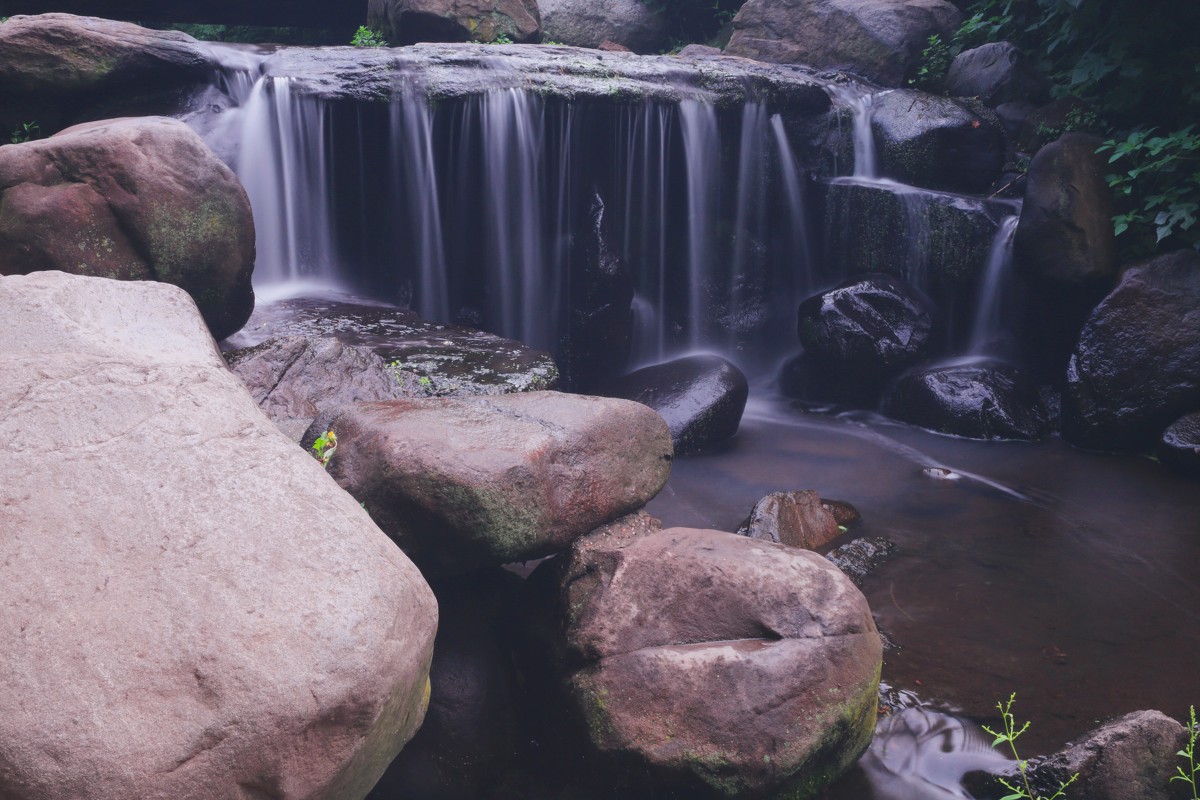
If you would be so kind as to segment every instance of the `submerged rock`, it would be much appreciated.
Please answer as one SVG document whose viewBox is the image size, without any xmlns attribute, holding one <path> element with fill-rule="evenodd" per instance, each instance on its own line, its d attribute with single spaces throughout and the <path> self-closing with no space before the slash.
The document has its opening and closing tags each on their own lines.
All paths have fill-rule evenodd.
<svg viewBox="0 0 1200 800">
<path fill-rule="evenodd" d="M 639 369 L 617 382 L 610 395 L 636 401 L 653 409 L 667 422 L 677 454 L 700 452 L 733 437 L 737 432 L 749 393 L 748 384 L 744 375 L 735 365 L 718 356 L 705 354 L 686 357 Z"/>
<path fill-rule="evenodd" d="M 433 595 L 414 566 L 310 457 L 274 429 L 222 361 L 193 302 L 178 288 L 159 283 L 114 281 L 45 272 L 0 279 L 0 363 L 5 371 L 0 396 L 9 443 L 0 467 L 0 558 L 6 566 L 0 590 L 0 796 L 22 800 L 251 797 L 351 800 L 363 797 L 421 722 L 437 613 Z"/>
<path fill-rule="evenodd" d="M 303 442 L 308 445 L 321 432 L 334 429 L 339 440 L 328 472 L 373 515 L 371 516 L 427 574 L 459 574 L 479 567 L 538 558 L 562 550 L 576 538 L 647 503 L 663 487 L 671 471 L 672 449 L 666 425 L 645 406 L 622 400 L 542 392 L 485 397 L 437 398 L 356 404 L 320 415 Z"/>
<path fill-rule="evenodd" d="M 1200 411 L 1182 417 L 1170 425 L 1164 432 L 1159 442 L 1158 455 L 1162 462 L 1186 474 L 1200 477 Z"/>
<path fill-rule="evenodd" d="M 290 336 L 331 337 L 345 344 L 369 348 L 394 370 L 396 378 L 406 389 L 415 383 L 420 394 L 436 396 L 489 395 L 556 388 L 560 375 L 550 354 L 483 331 L 427 321 L 414 312 L 386 305 L 371 305 L 331 299 L 297 298 L 258 307 L 243 330 L 224 344 L 237 348 L 253 347 L 272 337 Z"/>
<path fill-rule="evenodd" d="M 658 531 L 628 526 L 602 529 L 576 542 L 569 554 L 539 568 L 531 580 L 548 591 L 549 615 L 545 630 L 562 671 L 555 681 L 567 729 L 582 737 L 586 767 L 626 792 L 671 791 L 694 797 L 812 796 L 852 764 L 868 745 L 874 727 L 881 654 L 880 641 L 864 598 L 835 567 L 811 552 L 714 531 L 677 528 Z"/>
<path fill-rule="evenodd" d="M 831 551 L 827 556 L 828 560 L 836 566 L 857 585 L 861 586 L 864 578 L 873 572 L 894 553 L 896 547 L 895 543 L 883 537 L 867 537 L 854 540 Z"/>
<path fill-rule="evenodd" d="M 1089 447 L 1126 449 L 1153 448 L 1163 430 L 1181 415 L 1200 407 L 1200 314 L 1200 254 L 1193 250 L 1181 250 L 1145 261 L 1126 270 L 1117 288 L 1096 307 L 1084 326 L 1069 363 L 1063 403 L 1064 434 L 1070 441 Z"/>
<path fill-rule="evenodd" d="M 919 61 L 931 35 L 938 34 L 946 41 L 961 21 L 962 14 L 947 0 L 747 0 L 733 21 L 734 31 L 725 53 L 769 62 L 806 64 L 825 69 L 846 70 L 886 86 L 898 86 Z"/>
<path fill-rule="evenodd" d="M 536 0 L 494 0 L 484 3 L 473 0 L 368 0 L 367 13 L 368 25 L 381 32 L 385 39 L 395 45 L 410 45 L 419 42 L 463 42 L 467 41 L 490 42 L 505 40 L 512 42 L 537 42 L 540 37 L 540 17 Z"/>
<path fill-rule="evenodd" d="M 0 147 L 0 274 L 9 275 L 51 270 L 125 280 L 158 280 L 182 287 L 193 297 L 215 338 L 223 338 L 241 328 L 255 305 L 250 281 L 254 264 L 255 236 L 249 201 L 238 179 L 185 124 L 172 119 L 153 117 L 112 120 L 74 126 L 48 139 Z"/>
<path fill-rule="evenodd" d="M 901 377 L 887 392 L 882 409 L 887 416 L 938 432 L 978 439 L 1039 439 L 1049 432 L 1049 413 L 1044 409 L 1037 385 L 1015 367 L 1000 362 L 986 361 L 934 367 L 909 373 Z"/>
<path fill-rule="evenodd" d="M 758 502 L 736 533 L 750 538 L 773 542 L 810 550 L 815 550 L 834 540 L 843 532 L 837 514 L 850 519 L 858 513 L 846 503 L 832 509 L 814 490 L 771 493 Z"/>
</svg>

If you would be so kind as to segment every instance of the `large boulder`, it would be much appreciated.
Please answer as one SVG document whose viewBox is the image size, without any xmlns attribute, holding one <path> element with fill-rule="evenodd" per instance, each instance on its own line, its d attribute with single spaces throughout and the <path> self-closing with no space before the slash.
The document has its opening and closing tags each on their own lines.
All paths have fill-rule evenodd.
<svg viewBox="0 0 1200 800">
<path fill-rule="evenodd" d="M 906 373 L 890 388 L 884 399 L 882 411 L 890 417 L 938 432 L 977 439 L 1009 439 L 1036 440 L 1047 434 L 1050 428 L 1050 415 L 1044 407 L 1037 385 L 1018 369 L 1000 362 L 985 361 L 938 366 Z"/>
<path fill-rule="evenodd" d="M 641 403 L 653 409 L 666 421 L 677 453 L 684 454 L 704 451 L 733 437 L 737 432 L 749 393 L 748 383 L 744 375 L 735 365 L 716 355 L 705 354 L 685 357 L 636 370 L 618 381 L 611 391 L 612 395 Z"/>
<path fill-rule="evenodd" d="M 1033 158 L 1027 174 L 1025 197 L 1013 243 L 1014 268 L 1033 288 L 1022 329 L 1026 332 L 1025 345 L 1031 361 L 1044 378 L 1058 380 L 1082 325 L 1093 307 L 1110 289 L 1117 276 L 1112 197 L 1105 180 L 1106 164 L 1095 152 L 1101 141 L 1089 135 L 1070 133 L 1041 148 Z"/>
<path fill-rule="evenodd" d="M 0 398 L 9 443 L 0 470 L 0 561 L 6 565 L 0 592 L 0 796 L 14 800 L 253 797 L 344 800 L 363 797 L 422 720 L 436 617 L 435 599 L 417 570 L 313 459 L 276 431 L 224 365 L 192 301 L 179 289 L 159 283 L 121 282 L 45 272 L 0 279 L 0 361 L 5 373 Z"/>
<path fill-rule="evenodd" d="M 663 530 L 640 524 L 615 524 L 578 540 L 569 553 L 539 568 L 530 581 L 550 616 L 544 631 L 560 671 L 553 685 L 560 694 L 563 737 L 582 736 L 585 763 L 610 782 L 625 782 L 626 795 L 663 790 L 689 797 L 811 797 L 856 760 L 870 742 L 874 724 L 882 646 L 864 597 L 832 564 L 812 552 L 715 531 L 678 528 Z"/>
<path fill-rule="evenodd" d="M 421 42 L 455 42 L 470 41 L 491 42 L 505 38 L 511 42 L 537 42 L 541 34 L 539 9 L 535 0 L 369 0 L 367 10 L 368 24 L 379 31 L 391 44 L 406 45 Z"/>
<path fill-rule="evenodd" d="M 478 567 L 539 558 L 566 548 L 576 538 L 647 503 L 662 488 L 669 475 L 673 455 L 668 429 L 656 414 L 638 403 L 544 391 L 491 397 L 437 398 L 356 404 L 318 416 L 304 443 L 308 444 L 321 432 L 335 430 L 339 445 L 329 465 L 330 474 L 371 512 L 372 516 L 428 574 L 458 574 Z"/>
<path fill-rule="evenodd" d="M 1063 418 L 1064 436 L 1076 443 L 1091 447 L 1127 449 L 1152 448 L 1163 430 L 1181 415 L 1200 407 L 1200 314 L 1200 254 L 1193 250 L 1181 250 L 1143 262 L 1126 270 L 1117 288 L 1096 307 L 1084 326 L 1068 366 Z"/>
<path fill-rule="evenodd" d="M 918 62 L 930 36 L 936 34 L 947 40 L 959 24 L 963 15 L 948 0 L 747 0 L 733 21 L 734 32 L 724 53 L 777 63 L 800 63 L 820 68 L 846 70 L 886 86 L 898 86 Z"/>
<path fill-rule="evenodd" d="M 953 96 L 978 98 L 991 107 L 1012 102 L 1037 103 L 1046 92 L 1046 81 L 1016 46 L 1009 42 L 992 42 L 962 52 L 954 59 L 946 76 L 946 90 Z"/>
<path fill-rule="evenodd" d="M 620 44 L 637 53 L 658 53 L 669 44 L 667 19 L 650 5 L 638 0 L 542 0 L 538 3 L 541 14 L 542 31 L 545 38 L 558 43 L 584 47 L 598 47 L 606 41 Z"/>
<path fill-rule="evenodd" d="M 192 295 L 215 338 L 221 339 L 243 326 L 255 304 L 251 282 L 255 249 L 254 228 L 249 201 L 237 178 L 184 123 L 168 118 L 133 118 L 81 124 L 48 139 L 0 147 L 0 276 L 58 269 L 77 274 L 127 280 L 156 280 L 178 285 Z"/>
<path fill-rule="evenodd" d="M 1161 436 L 1157 452 L 1161 462 L 1170 466 L 1185 474 L 1200 477 L 1200 411 L 1185 415 L 1169 425 Z"/>
<path fill-rule="evenodd" d="M 183 32 L 151 30 L 131 23 L 59 13 L 13 17 L 0 25 L 0 130 L 6 134 L 19 124 L 36 120 L 44 134 L 53 132 L 72 122 L 126 114 L 168 113 L 178 106 L 178 90 L 207 82 L 218 65 L 205 46 Z"/>
<path fill-rule="evenodd" d="M 876 395 L 891 378 L 928 355 L 931 339 L 931 313 L 927 302 L 903 281 L 887 275 L 870 274 L 849 279 L 833 289 L 811 297 L 801 303 L 798 312 L 798 333 L 806 355 L 827 371 L 831 379 L 847 386 L 843 393 L 849 398 L 868 398 Z"/>
<path fill-rule="evenodd" d="M 961 192 L 980 193 L 987 189 L 1001 173 L 1005 160 L 1005 134 L 998 118 L 977 102 L 937 96 L 913 90 L 897 90 L 877 95 L 874 100 L 871 125 L 877 148 L 878 168 L 881 174 L 905 183 L 932 189 Z"/>
</svg>

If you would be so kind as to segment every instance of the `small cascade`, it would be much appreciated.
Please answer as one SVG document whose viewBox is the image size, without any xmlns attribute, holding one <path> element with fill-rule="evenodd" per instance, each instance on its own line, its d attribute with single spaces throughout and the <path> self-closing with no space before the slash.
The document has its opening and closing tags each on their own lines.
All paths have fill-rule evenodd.
<svg viewBox="0 0 1200 800">
<path fill-rule="evenodd" d="M 872 122 L 876 99 L 888 93 L 887 91 L 876 91 L 855 83 L 834 85 L 829 88 L 836 99 L 850 109 L 852 117 L 852 127 L 854 162 L 853 177 L 865 181 L 877 181 L 879 176 Z"/>
<path fill-rule="evenodd" d="M 686 164 L 687 208 L 687 230 L 688 342 L 695 349 L 703 344 L 701 321 L 707 316 L 704 302 L 706 285 L 713 271 L 712 260 L 714 252 L 714 224 L 717 218 L 716 202 L 719 195 L 718 177 L 714 175 L 713 164 L 719 161 L 720 147 L 716 111 L 711 105 L 691 100 L 684 100 L 678 105 Z"/>
<path fill-rule="evenodd" d="M 808 207 L 804 189 L 804 174 L 794 156 L 784 128 L 782 118 L 778 115 L 773 115 L 770 122 L 776 157 L 787 203 L 786 207 L 789 213 L 784 221 L 789 238 L 789 250 L 800 258 L 799 268 L 795 273 L 797 289 L 793 296 L 793 306 L 819 286 L 817 261 L 812 250 L 806 211 Z"/>
<path fill-rule="evenodd" d="M 1004 356 L 1006 341 L 1008 315 L 1006 313 L 1011 288 L 1012 248 L 1019 217 L 1019 213 L 1003 218 L 992 243 L 984 269 L 974 318 L 974 322 L 967 354 L 974 356 Z"/>
</svg>

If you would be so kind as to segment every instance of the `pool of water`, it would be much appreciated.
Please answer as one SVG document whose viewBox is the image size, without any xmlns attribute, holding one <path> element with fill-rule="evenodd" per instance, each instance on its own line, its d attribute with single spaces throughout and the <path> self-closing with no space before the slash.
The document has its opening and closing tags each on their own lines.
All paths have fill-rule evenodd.
<svg viewBox="0 0 1200 800">
<path fill-rule="evenodd" d="M 835 416 L 807 413 L 768 391 L 753 392 L 738 435 L 722 451 L 678 460 L 668 485 L 647 509 L 667 524 L 734 530 L 757 500 L 770 491 L 806 489 L 855 504 L 865 519 L 848 536 L 885 536 L 897 544 L 896 554 L 863 582 L 879 628 L 895 646 L 885 653 L 883 680 L 921 707 L 896 721 L 884 718 L 874 752 L 829 795 L 834 798 L 917 800 L 968 796 L 944 787 L 966 753 L 979 750 L 972 720 L 996 723 L 995 702 L 1017 692 L 1017 718 L 1033 720 L 1022 756 L 1052 751 L 1102 721 L 1138 709 L 1154 708 L 1180 719 L 1200 695 L 1200 484 L 1175 476 L 1150 459 L 1082 451 L 1055 439 L 1043 442 L 979 442 L 943 436 L 863 414 Z M 896 759 L 896 751 L 920 755 Z"/>
</svg>

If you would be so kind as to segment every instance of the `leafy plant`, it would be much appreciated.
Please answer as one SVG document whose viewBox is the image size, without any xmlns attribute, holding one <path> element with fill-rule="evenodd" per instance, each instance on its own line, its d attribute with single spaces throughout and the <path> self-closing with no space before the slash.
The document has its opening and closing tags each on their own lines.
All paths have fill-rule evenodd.
<svg viewBox="0 0 1200 800">
<path fill-rule="evenodd" d="M 1200 800 L 1197 783 L 1197 775 L 1200 771 L 1200 767 L 1196 760 L 1196 747 L 1197 741 L 1200 736 L 1200 725 L 1198 725 L 1195 706 L 1191 706 L 1190 711 L 1190 718 L 1186 728 L 1188 735 L 1188 740 L 1183 750 L 1178 751 L 1176 755 L 1184 759 L 1187 763 L 1187 771 L 1181 766 L 1177 766 L 1177 774 L 1171 778 L 1171 782 L 1179 781 L 1191 786 L 1192 800 Z"/>
<path fill-rule="evenodd" d="M 14 129 L 10 137 L 10 142 L 14 144 L 23 143 L 39 138 L 41 134 L 39 124 L 35 121 L 24 123 L 20 126 Z"/>
<path fill-rule="evenodd" d="M 359 26 L 355 34 L 350 43 L 355 47 L 366 48 L 378 48 L 390 46 L 381 33 L 366 26 Z"/>
<path fill-rule="evenodd" d="M 996 778 L 1010 793 L 1000 800 L 1059 800 L 1066 797 L 1065 790 L 1079 778 L 1078 773 L 1073 774 L 1067 781 L 1061 782 L 1057 791 L 1049 797 L 1034 793 L 1030 785 L 1028 774 L 1028 762 L 1020 758 L 1016 746 L 1017 739 L 1027 731 L 1031 723 L 1027 721 L 1018 729 L 1011 709 L 1016 697 L 1014 692 L 1006 702 L 997 702 L 997 707 L 1001 714 L 1003 725 L 1003 731 L 997 731 L 983 725 L 983 730 L 994 737 L 992 747 L 1007 744 L 1016 762 L 1020 780 L 1018 786 L 1002 777 Z"/>
<path fill-rule="evenodd" d="M 907 81 L 908 85 L 931 92 L 941 92 L 949 68 L 957 54 L 950 45 L 942 40 L 939 34 L 932 34 L 927 41 L 927 46 L 922 52 L 922 56 L 916 74 Z"/>
<path fill-rule="evenodd" d="M 1061 125 L 1053 125 L 1039 124 L 1037 134 L 1040 139 L 1045 142 L 1053 141 L 1065 133 L 1072 132 L 1083 132 L 1095 134 L 1107 133 L 1108 131 L 1103 121 L 1095 111 L 1081 108 L 1073 108 L 1067 113 Z"/>
<path fill-rule="evenodd" d="M 1109 139 L 1096 152 L 1111 152 L 1108 164 L 1118 166 L 1118 171 L 1105 176 L 1123 207 L 1114 218 L 1114 233 L 1119 236 L 1129 233 L 1132 248 L 1142 254 L 1155 250 L 1161 243 L 1189 245 L 1200 249 L 1200 229 L 1195 226 L 1200 211 L 1200 136 L 1194 124 L 1162 135 L 1155 135 L 1155 129 L 1134 130 L 1122 140 Z"/>
<path fill-rule="evenodd" d="M 337 447 L 337 437 L 335 431 L 331 429 L 327 431 L 316 439 L 311 448 L 315 458 L 320 462 L 322 466 L 327 468 L 330 461 Z"/>
</svg>

